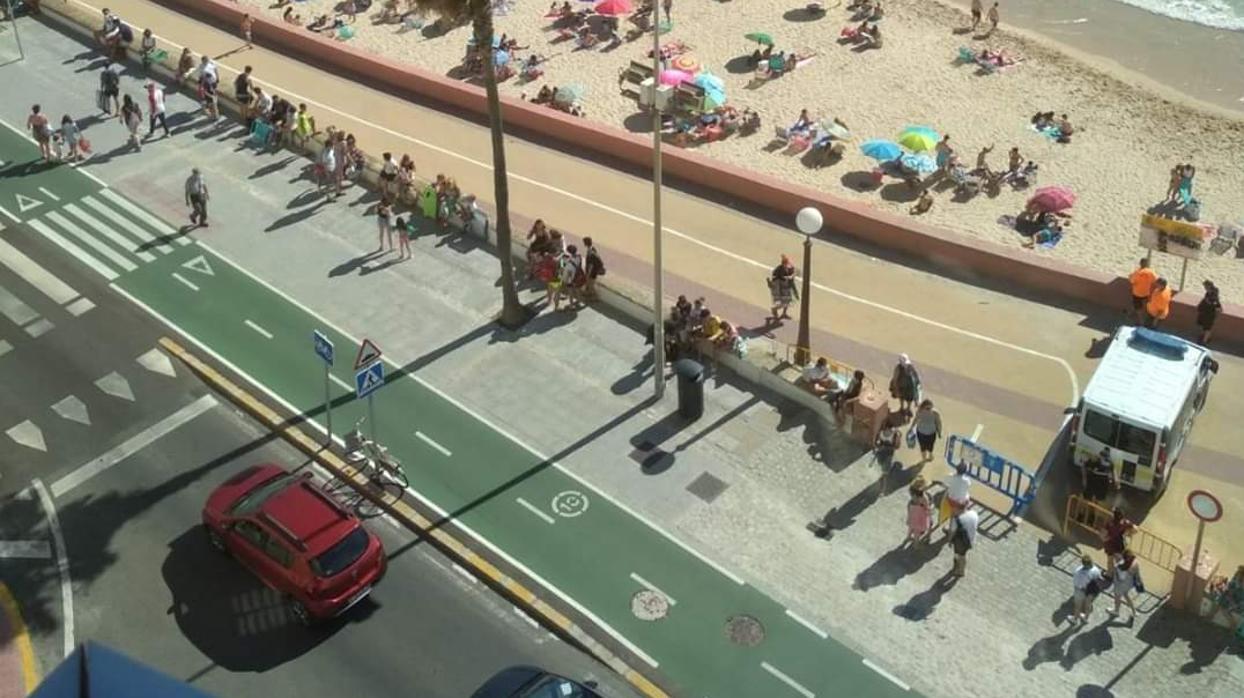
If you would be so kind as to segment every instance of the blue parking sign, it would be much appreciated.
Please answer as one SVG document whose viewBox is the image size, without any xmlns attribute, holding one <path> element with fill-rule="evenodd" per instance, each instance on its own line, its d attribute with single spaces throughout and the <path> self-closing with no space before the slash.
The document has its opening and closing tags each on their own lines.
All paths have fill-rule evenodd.
<svg viewBox="0 0 1244 698">
<path fill-rule="evenodd" d="M 330 366 L 334 364 L 334 345 L 325 334 L 317 330 L 313 331 L 313 341 L 315 353 L 322 358 L 325 363 Z"/>
</svg>

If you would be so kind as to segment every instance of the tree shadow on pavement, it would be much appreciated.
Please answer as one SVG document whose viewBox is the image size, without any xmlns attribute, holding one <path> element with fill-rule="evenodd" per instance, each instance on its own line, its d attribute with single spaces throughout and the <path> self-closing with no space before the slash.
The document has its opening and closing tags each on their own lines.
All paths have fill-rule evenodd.
<svg viewBox="0 0 1244 698">
<path fill-rule="evenodd" d="M 944 540 L 934 543 L 923 543 L 919 545 L 903 544 L 886 552 L 867 568 L 857 574 L 852 588 L 865 593 L 875 587 L 885 585 L 893 586 L 903 578 L 918 571 L 926 564 L 937 558 L 944 546 Z"/>
<path fill-rule="evenodd" d="M 1171 647 L 1178 641 L 1185 643 L 1189 651 L 1189 660 L 1179 668 L 1182 675 L 1198 674 L 1217 660 L 1219 656 L 1230 649 L 1234 654 L 1239 654 L 1238 646 L 1232 631 L 1193 614 L 1177 610 L 1169 604 L 1164 604 L 1149 616 L 1137 633 L 1137 638 L 1147 644 L 1166 649 Z"/>
<path fill-rule="evenodd" d="M 935 610 L 944 595 L 952 589 L 958 582 L 958 578 L 948 572 L 939 578 L 927 589 L 912 596 L 908 601 L 893 608 L 892 612 L 896 615 L 910 621 L 917 622 L 927 620 Z"/>
</svg>

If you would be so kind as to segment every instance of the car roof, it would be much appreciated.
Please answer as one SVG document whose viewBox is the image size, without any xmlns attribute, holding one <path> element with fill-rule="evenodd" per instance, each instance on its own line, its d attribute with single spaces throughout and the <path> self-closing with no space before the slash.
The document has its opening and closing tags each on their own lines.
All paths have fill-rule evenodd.
<svg viewBox="0 0 1244 698">
<path fill-rule="evenodd" d="M 288 537 L 293 538 L 292 543 L 312 556 L 322 553 L 340 540 L 360 524 L 354 517 L 306 478 L 298 478 L 287 487 L 270 497 L 263 505 L 260 513 L 276 528 Z"/>
<path fill-rule="evenodd" d="M 1084 401 L 1088 406 L 1143 424 L 1160 428 L 1172 425 L 1195 384 L 1202 360 L 1209 352 L 1203 347 L 1164 333 L 1124 326 L 1119 329 L 1084 391 Z"/>
</svg>

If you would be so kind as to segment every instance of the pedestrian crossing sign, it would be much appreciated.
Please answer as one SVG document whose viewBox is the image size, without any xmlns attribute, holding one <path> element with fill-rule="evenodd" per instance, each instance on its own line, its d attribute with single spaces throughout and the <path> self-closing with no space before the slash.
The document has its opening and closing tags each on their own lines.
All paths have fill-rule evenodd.
<svg viewBox="0 0 1244 698">
<path fill-rule="evenodd" d="M 378 361 L 369 365 L 356 373 L 355 379 L 356 385 L 356 394 L 359 399 L 367 396 L 383 385 L 384 381 L 384 363 Z"/>
</svg>

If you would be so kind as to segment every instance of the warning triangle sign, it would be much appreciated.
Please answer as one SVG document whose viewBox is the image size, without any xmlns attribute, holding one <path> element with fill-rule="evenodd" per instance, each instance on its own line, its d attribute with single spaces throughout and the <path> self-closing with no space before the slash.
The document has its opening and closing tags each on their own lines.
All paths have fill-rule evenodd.
<svg viewBox="0 0 1244 698">
<path fill-rule="evenodd" d="M 15 196 L 19 208 L 19 212 L 25 212 L 42 205 L 40 200 L 18 193 Z"/>
<path fill-rule="evenodd" d="M 355 370 L 361 369 L 379 359 L 382 353 L 376 345 L 370 340 L 365 338 L 363 341 L 356 358 L 355 366 Z"/>
<path fill-rule="evenodd" d="M 204 256 L 200 255 L 182 264 L 182 266 L 206 275 L 214 276 L 214 273 Z"/>
</svg>

